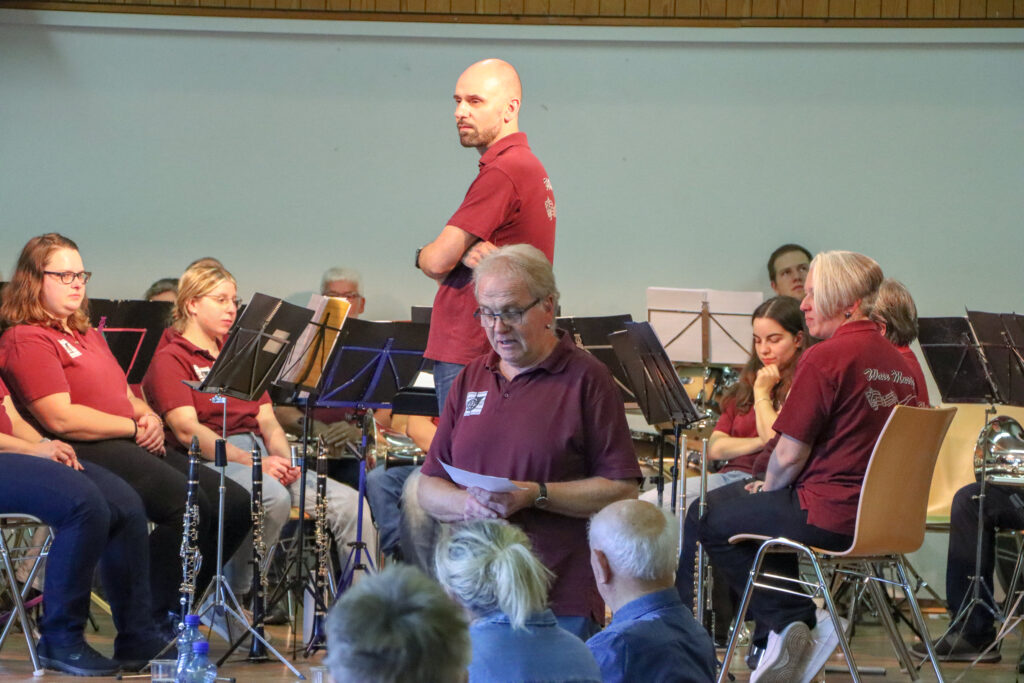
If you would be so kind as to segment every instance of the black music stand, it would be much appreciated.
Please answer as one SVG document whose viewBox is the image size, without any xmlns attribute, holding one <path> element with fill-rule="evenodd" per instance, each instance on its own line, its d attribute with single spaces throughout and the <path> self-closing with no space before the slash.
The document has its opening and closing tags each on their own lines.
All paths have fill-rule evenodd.
<svg viewBox="0 0 1024 683">
<path fill-rule="evenodd" d="M 130 300 L 89 299 L 90 322 L 104 337 L 108 346 L 125 373 L 129 384 L 140 384 L 157 348 L 160 338 L 170 321 L 172 306 L 169 302 Z"/>
<path fill-rule="evenodd" d="M 626 404 L 635 404 L 637 400 L 631 388 L 630 381 L 609 340 L 609 335 L 624 330 L 627 323 L 632 322 L 632 318 L 628 313 L 619 315 L 595 317 L 560 317 L 556 319 L 557 327 L 571 335 L 577 347 L 582 349 L 594 356 L 609 368 Z"/>
<path fill-rule="evenodd" d="M 227 397 L 253 402 L 264 393 L 285 362 L 285 354 L 293 340 L 297 340 L 312 318 L 312 311 L 257 292 L 236 322 L 207 376 L 199 383 L 185 382 L 198 391 L 213 394 L 210 401 L 223 405 L 222 441 L 218 442 L 216 466 L 220 472 L 217 561 L 213 586 L 214 602 L 203 611 L 213 610 L 215 618 L 222 613 L 245 625 L 245 629 L 300 679 L 306 678 L 256 631 L 244 616 L 241 606 L 223 577 L 223 535 L 226 455 L 222 446 L 227 439 Z M 245 637 L 244 633 L 221 660 L 221 664 Z M 254 567 L 258 573 L 262 568 Z"/>
<path fill-rule="evenodd" d="M 997 388 L 991 378 L 982 353 L 968 319 L 961 317 L 920 318 L 918 340 L 943 402 L 948 403 L 998 403 Z"/>
<path fill-rule="evenodd" d="M 1024 317 L 1013 314 L 1004 314 L 967 311 L 967 318 L 977 338 L 981 353 L 991 367 L 991 376 L 1001 403 L 1016 406 L 1024 405 L 1024 322 Z"/>
</svg>

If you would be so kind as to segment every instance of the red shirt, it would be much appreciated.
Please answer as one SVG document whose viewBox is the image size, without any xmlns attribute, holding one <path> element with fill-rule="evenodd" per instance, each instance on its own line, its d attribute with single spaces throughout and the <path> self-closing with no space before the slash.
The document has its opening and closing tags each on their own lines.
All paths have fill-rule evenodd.
<svg viewBox="0 0 1024 683">
<path fill-rule="evenodd" d="M 736 414 L 736 401 L 728 400 L 715 426 L 714 431 L 722 432 L 731 437 L 744 438 L 753 438 L 758 436 L 756 421 L 756 414 L 752 407 L 745 414 Z M 754 472 L 754 464 L 760 451 L 726 460 L 719 472 L 736 471 L 750 473 Z"/>
<path fill-rule="evenodd" d="M 9 391 L 1 379 L 0 381 L 0 434 L 13 435 L 13 426 L 10 417 L 5 409 L 2 404 L 5 396 L 9 395 Z"/>
<path fill-rule="evenodd" d="M 74 331 L 69 333 L 52 327 L 24 324 L 8 329 L 0 339 L 0 370 L 19 408 L 52 394 L 68 393 L 73 404 L 83 405 L 116 416 L 133 418 L 134 410 L 127 396 L 128 388 L 126 376 L 101 335 L 96 329 L 90 328 L 83 334 Z M 30 413 L 21 411 L 36 428 L 40 427 Z"/>
<path fill-rule="evenodd" d="M 154 356 L 143 379 L 143 387 L 151 407 L 161 416 L 174 409 L 184 406 L 194 406 L 200 423 L 218 434 L 222 436 L 224 423 L 223 405 L 211 403 L 212 394 L 202 393 L 184 384 L 183 380 L 200 381 L 207 375 L 215 360 L 210 353 L 194 345 L 173 328 L 163 336 L 166 342 Z M 227 396 L 227 436 L 250 431 L 260 433 L 256 416 L 261 405 L 270 402 L 269 395 L 265 392 L 258 401 L 247 401 Z M 167 429 L 167 437 L 171 443 L 178 443 L 172 431 Z M 186 449 L 189 444 L 178 444 Z"/>
<path fill-rule="evenodd" d="M 810 347 L 799 359 L 791 390 L 774 426 L 775 431 L 811 445 L 811 454 L 794 484 L 802 508 L 808 512 L 808 523 L 833 532 L 853 535 L 857 505 L 866 467 L 876 441 L 895 404 L 918 405 L 914 381 L 901 355 L 871 321 L 855 321 L 841 326 L 832 337 Z"/>
<path fill-rule="evenodd" d="M 531 151 L 525 133 L 514 133 L 496 142 L 480 158 L 478 175 L 470 187 L 460 207 L 447 223 L 498 246 L 527 242 L 541 250 L 549 261 L 553 261 L 556 219 L 553 191 L 545 169 Z M 435 298 L 425 356 L 438 361 L 465 364 L 491 349 L 480 325 L 471 315 L 477 306 L 473 290 L 472 271 L 460 262 L 441 283 Z"/>
<path fill-rule="evenodd" d="M 916 356 L 909 346 L 900 347 L 896 346 L 897 349 L 903 357 L 909 367 L 916 386 L 920 407 L 930 407 L 930 402 L 926 382 L 922 368 Z"/>
<path fill-rule="evenodd" d="M 498 356 L 493 352 L 470 363 L 455 380 L 422 473 L 449 479 L 440 462 L 475 472 L 523 481 L 562 482 L 598 476 L 613 480 L 638 479 L 641 475 L 633 448 L 620 394 L 607 368 L 591 355 L 576 348 L 569 336 L 564 334 L 553 352 L 538 366 L 507 381 L 498 369 Z M 605 610 L 590 567 L 586 519 L 573 518 L 529 507 L 508 518 L 528 534 L 536 554 L 556 576 L 550 595 L 553 612 L 565 616 L 586 616 L 602 624 Z"/>
</svg>

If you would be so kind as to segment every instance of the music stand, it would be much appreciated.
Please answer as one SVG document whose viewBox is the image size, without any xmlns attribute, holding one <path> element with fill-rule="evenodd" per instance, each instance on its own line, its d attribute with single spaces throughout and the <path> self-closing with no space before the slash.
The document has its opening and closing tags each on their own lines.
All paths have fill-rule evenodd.
<svg viewBox="0 0 1024 683">
<path fill-rule="evenodd" d="M 556 326 L 571 336 L 576 346 L 588 352 L 609 368 L 626 404 L 636 404 L 636 398 L 630 387 L 630 382 L 609 341 L 609 335 L 625 329 L 625 324 L 633 321 L 629 313 L 609 316 L 591 317 L 560 317 L 556 319 Z"/>
<path fill-rule="evenodd" d="M 1021 353 L 1024 348 L 1024 326 L 1020 316 L 1012 314 L 1004 314 L 967 311 L 967 318 L 977 338 L 981 353 L 987 360 L 992 370 L 991 374 L 1001 403 L 1018 406 L 1024 405 L 1024 358 Z"/>
<path fill-rule="evenodd" d="M 711 364 L 741 365 L 746 363 L 750 352 L 751 314 L 763 300 L 762 292 L 727 291 L 704 289 L 679 289 L 652 287 L 647 289 L 648 320 L 662 341 L 670 360 L 707 366 Z"/>
<path fill-rule="evenodd" d="M 236 322 L 207 376 L 199 383 L 185 382 L 198 391 L 213 394 L 211 402 L 222 404 L 222 440 L 218 440 L 215 465 L 220 472 L 218 512 L 218 536 L 216 570 L 213 583 L 214 601 L 201 612 L 213 611 L 215 618 L 222 613 L 245 625 L 245 629 L 301 680 L 305 677 L 263 637 L 251 625 L 242 612 L 242 608 L 223 575 L 223 541 L 226 453 L 223 445 L 227 438 L 227 397 L 253 402 L 263 394 L 284 363 L 286 351 L 294 340 L 298 339 L 312 318 L 313 311 L 261 294 L 257 293 Z"/>
<path fill-rule="evenodd" d="M 156 350 L 161 336 L 170 321 L 172 306 L 169 302 L 155 301 L 90 299 L 89 304 L 90 322 L 103 336 L 112 353 L 125 373 L 129 384 L 140 384 Z"/>
</svg>

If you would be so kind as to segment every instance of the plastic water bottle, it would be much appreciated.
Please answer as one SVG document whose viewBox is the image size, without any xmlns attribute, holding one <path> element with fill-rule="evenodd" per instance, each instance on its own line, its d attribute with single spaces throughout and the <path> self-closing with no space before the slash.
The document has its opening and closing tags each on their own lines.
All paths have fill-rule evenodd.
<svg viewBox="0 0 1024 683">
<path fill-rule="evenodd" d="M 217 676 L 217 669 L 215 665 L 208 660 L 209 643 L 205 641 L 201 640 L 193 643 L 193 657 L 186 670 L 185 677 L 181 683 L 214 683 Z"/>
<path fill-rule="evenodd" d="M 176 642 L 178 654 L 175 672 L 175 679 L 178 683 L 184 679 L 186 669 L 191 661 L 193 656 L 193 643 L 204 640 L 199 630 L 200 618 L 196 615 L 187 615 L 185 618 L 185 625 L 178 637 Z"/>
</svg>

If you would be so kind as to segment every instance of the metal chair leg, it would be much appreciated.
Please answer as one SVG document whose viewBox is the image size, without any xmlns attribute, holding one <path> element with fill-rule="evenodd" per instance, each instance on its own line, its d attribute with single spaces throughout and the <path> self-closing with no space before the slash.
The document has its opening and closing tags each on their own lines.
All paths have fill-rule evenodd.
<svg viewBox="0 0 1024 683">
<path fill-rule="evenodd" d="M 895 564 L 902 587 L 919 629 L 935 673 L 939 683 L 944 683 L 944 677 L 930 637 L 928 633 L 927 626 L 906 573 L 901 557 L 895 557 Z"/>
<path fill-rule="evenodd" d="M 0 552 L 3 562 L 5 578 L 9 585 L 11 594 L 15 604 L 15 612 L 18 616 L 24 633 L 34 671 L 35 676 L 43 675 L 43 669 L 36 649 L 32 631 L 22 597 L 22 593 L 17 584 L 8 546 L 2 532 L 0 532 Z M 14 613 L 9 618 L 4 630 L 5 635 L 14 621 Z"/>
</svg>

